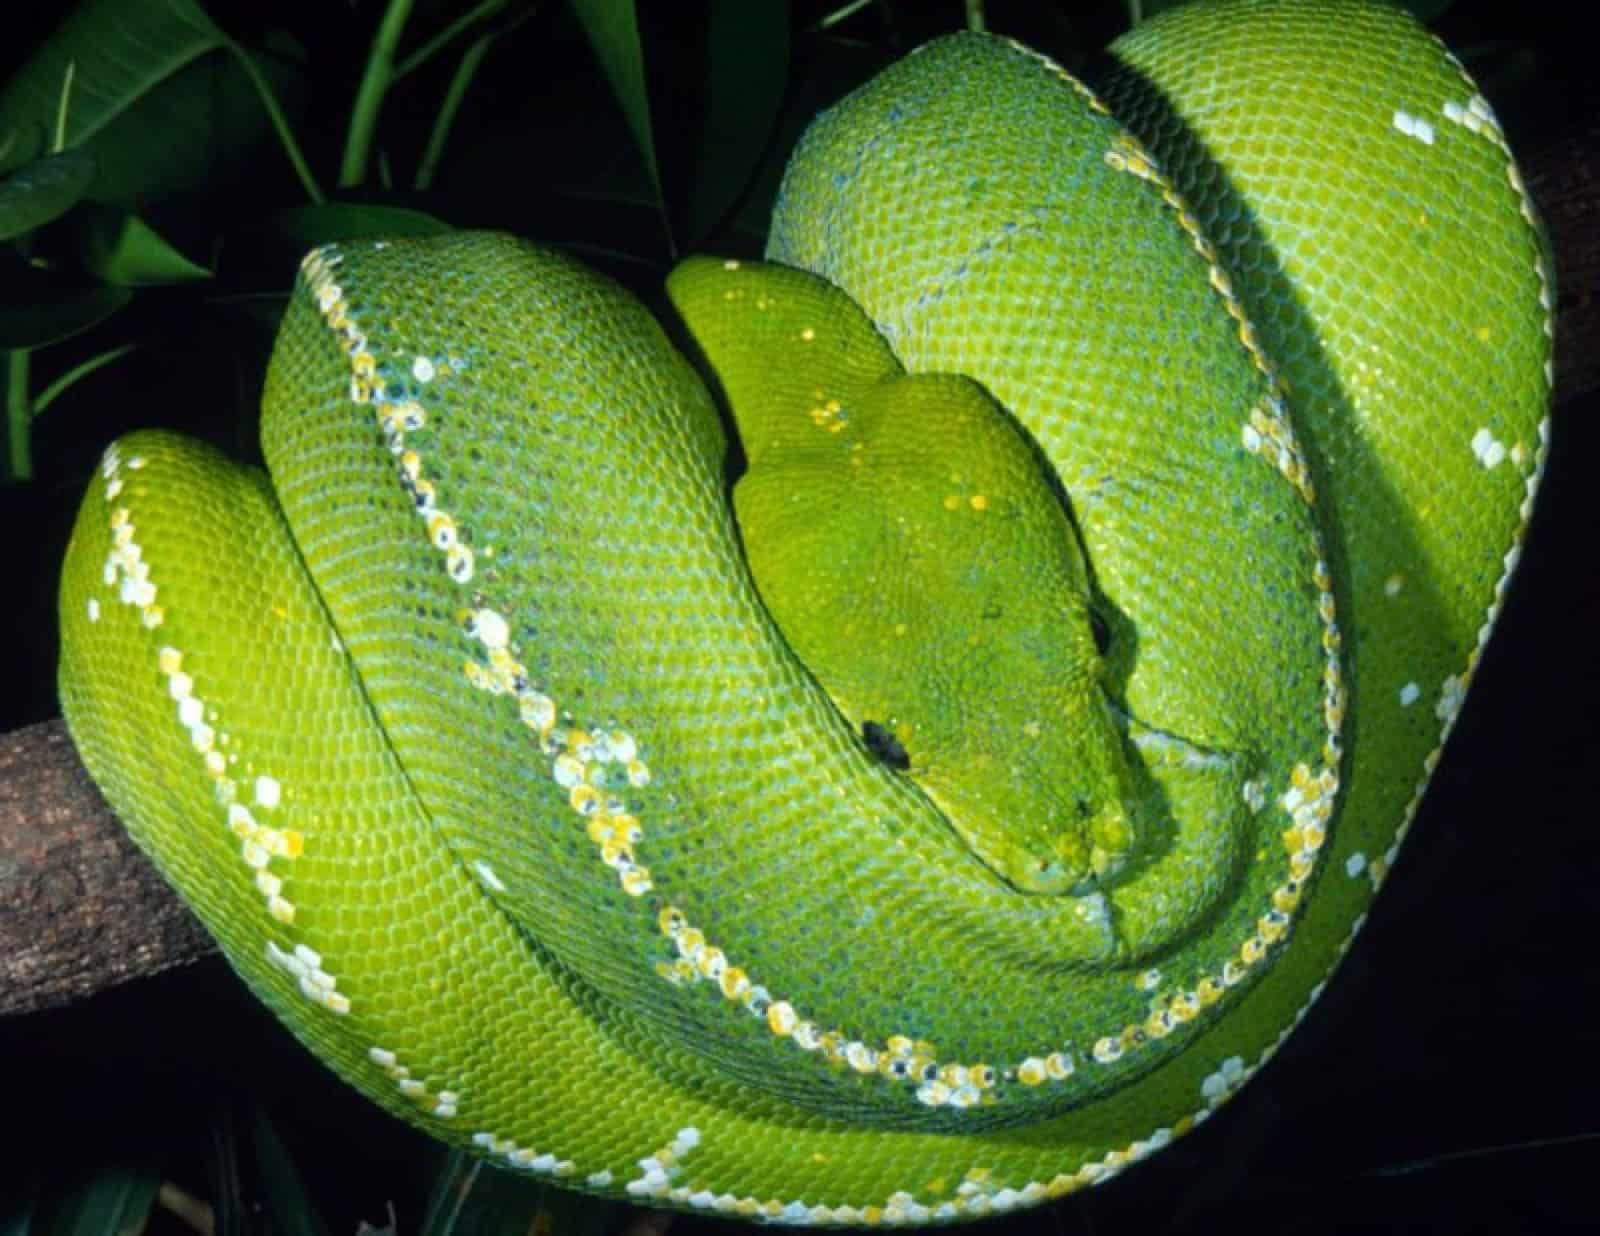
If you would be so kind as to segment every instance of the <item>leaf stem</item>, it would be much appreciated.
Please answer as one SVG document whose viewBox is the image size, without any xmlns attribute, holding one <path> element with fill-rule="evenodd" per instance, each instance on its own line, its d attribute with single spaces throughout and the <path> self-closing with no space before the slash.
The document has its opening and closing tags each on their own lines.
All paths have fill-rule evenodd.
<svg viewBox="0 0 1600 1236">
<path fill-rule="evenodd" d="M 819 31 L 826 30 L 846 20 L 856 13 L 872 4 L 876 0 L 851 0 L 840 8 L 821 17 L 813 28 Z"/>
<path fill-rule="evenodd" d="M 452 22 L 396 66 L 392 74 L 391 83 L 398 82 L 419 68 L 472 25 L 486 19 L 506 7 L 507 0 L 483 0 L 479 4 Z"/>
<path fill-rule="evenodd" d="M 60 153 L 65 147 L 65 139 L 70 97 L 75 75 L 76 61 L 69 61 L 65 71 L 61 93 L 58 105 L 53 141 L 51 148 L 51 153 Z"/>
<path fill-rule="evenodd" d="M 338 182 L 341 188 L 358 186 L 364 178 L 379 113 L 394 74 L 394 55 L 412 7 L 413 0 L 390 0 L 376 34 L 354 104 Z"/>
<path fill-rule="evenodd" d="M 5 454 L 0 464 L 4 479 L 16 482 L 31 480 L 33 474 L 30 443 L 30 409 L 28 395 L 30 353 L 22 348 L 5 352 L 6 387 Z"/>
<path fill-rule="evenodd" d="M 243 47 L 229 38 L 226 45 L 252 83 L 285 152 L 308 198 L 315 204 L 323 204 L 326 200 L 295 138 L 291 127 L 268 82 L 255 61 Z"/>
<path fill-rule="evenodd" d="M 415 188 L 421 192 L 430 188 L 455 118 L 472 79 L 495 37 L 493 33 L 485 33 L 477 38 L 462 56 L 443 99 L 415 178 Z"/>
<path fill-rule="evenodd" d="M 104 366 L 114 362 L 134 350 L 138 345 L 129 343 L 92 357 L 64 373 L 44 388 L 32 402 L 31 416 L 35 419 L 42 415 L 48 406 L 74 384 Z"/>
</svg>

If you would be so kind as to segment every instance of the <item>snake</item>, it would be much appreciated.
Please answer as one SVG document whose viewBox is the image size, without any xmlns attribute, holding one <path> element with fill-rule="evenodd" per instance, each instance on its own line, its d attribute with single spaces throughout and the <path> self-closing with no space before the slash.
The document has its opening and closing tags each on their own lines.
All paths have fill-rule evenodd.
<svg viewBox="0 0 1600 1236">
<path fill-rule="evenodd" d="M 1513 577 L 1548 444 L 1554 276 L 1545 237 L 1494 113 L 1454 54 L 1404 12 L 1366 0 L 1212 0 L 1171 9 L 1115 42 L 1092 88 L 1014 40 L 963 31 L 914 50 L 813 120 L 785 170 L 763 261 L 696 255 L 673 270 L 655 307 L 559 252 L 499 233 L 349 239 L 305 256 L 266 371 L 260 469 L 160 429 L 119 438 L 92 476 L 61 574 L 61 702 L 78 750 L 119 817 L 209 929 L 242 979 L 331 1070 L 393 1114 L 508 1171 L 621 1200 L 798 1225 L 944 1224 L 1031 1206 L 1112 1178 L 1200 1125 L 1270 1058 L 1316 1001 L 1396 859 Z"/>
</svg>

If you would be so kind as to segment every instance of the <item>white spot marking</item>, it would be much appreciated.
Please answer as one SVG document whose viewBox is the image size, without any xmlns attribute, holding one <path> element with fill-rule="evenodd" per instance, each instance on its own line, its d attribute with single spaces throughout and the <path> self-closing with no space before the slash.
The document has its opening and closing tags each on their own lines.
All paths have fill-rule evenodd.
<svg viewBox="0 0 1600 1236">
<path fill-rule="evenodd" d="M 476 628 L 478 637 L 485 647 L 491 650 L 507 648 L 510 636 L 509 626 L 504 617 L 491 609 L 480 609 L 475 614 Z"/>
<path fill-rule="evenodd" d="M 1202 1097 L 1212 1106 L 1217 1105 L 1237 1088 L 1245 1080 L 1246 1074 L 1242 1057 L 1234 1056 L 1225 1060 L 1217 1071 L 1207 1076 L 1202 1083 L 1201 1090 Z"/>
<path fill-rule="evenodd" d="M 1498 465 L 1506 458 L 1507 452 L 1505 445 L 1496 439 L 1488 428 L 1479 428 L 1471 440 L 1471 450 L 1485 469 L 1492 469 Z"/>
<path fill-rule="evenodd" d="M 1356 852 L 1349 857 L 1345 865 L 1346 874 L 1351 878 L 1359 878 L 1367 864 L 1366 856 L 1360 852 Z"/>
<path fill-rule="evenodd" d="M 507 887 L 499 878 L 487 861 L 479 859 L 472 864 L 481 882 L 494 891 L 499 892 L 507 892 Z"/>
<path fill-rule="evenodd" d="M 432 360 L 424 356 L 419 356 L 413 361 L 412 374 L 416 381 L 426 383 L 433 379 L 435 375 L 435 368 Z"/>
<path fill-rule="evenodd" d="M 1415 681 L 1404 684 L 1399 693 L 1399 700 L 1402 707 L 1409 707 L 1417 701 L 1421 694 L 1421 688 Z"/>
<path fill-rule="evenodd" d="M 1442 686 L 1436 712 L 1438 719 L 1448 724 L 1453 722 L 1462 704 L 1466 688 L 1461 679 L 1455 676 L 1446 677 Z"/>
<path fill-rule="evenodd" d="M 1452 100 L 1442 104 L 1442 112 L 1447 119 L 1491 140 L 1500 140 L 1500 133 L 1497 119 L 1486 99 L 1476 93 L 1465 106 Z"/>
<path fill-rule="evenodd" d="M 1434 131 L 1431 125 L 1421 118 L 1398 109 L 1394 113 L 1392 122 L 1395 129 L 1406 136 L 1412 137 L 1428 145 L 1432 145 L 1434 141 Z"/>
<path fill-rule="evenodd" d="M 257 778 L 255 784 L 255 801 L 259 806 L 270 809 L 278 806 L 281 799 L 281 788 L 279 782 L 272 777 L 263 775 Z"/>
</svg>

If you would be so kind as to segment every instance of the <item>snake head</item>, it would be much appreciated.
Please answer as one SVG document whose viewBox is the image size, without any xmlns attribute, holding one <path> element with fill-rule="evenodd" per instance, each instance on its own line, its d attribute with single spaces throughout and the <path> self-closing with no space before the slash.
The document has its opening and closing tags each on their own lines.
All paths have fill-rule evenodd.
<svg viewBox="0 0 1600 1236">
<path fill-rule="evenodd" d="M 1085 568 L 1069 521 L 1003 412 L 970 381 L 942 377 L 892 378 L 851 405 L 858 440 L 837 461 L 826 453 L 790 452 L 748 472 L 735 488 L 735 503 L 757 587 L 786 640 L 875 756 L 915 782 L 977 858 L 1016 890 L 1036 894 L 1087 894 L 1120 870 L 1134 844 L 1127 746 L 1107 697 L 1105 665 L 1093 625 Z"/>
<path fill-rule="evenodd" d="M 748 464 L 732 495 L 747 560 L 763 602 L 790 647 L 875 757 L 910 778 L 934 803 L 977 858 L 1017 891 L 1042 894 L 1087 893 L 1121 868 L 1136 839 L 1128 810 L 1129 756 L 1105 691 L 1103 628 L 1095 623 L 1087 562 L 1044 462 L 1006 411 L 976 382 L 951 374 L 906 375 L 864 313 L 839 290 L 812 275 L 778 266 L 690 259 L 669 279 L 669 291 L 735 421 Z"/>
</svg>

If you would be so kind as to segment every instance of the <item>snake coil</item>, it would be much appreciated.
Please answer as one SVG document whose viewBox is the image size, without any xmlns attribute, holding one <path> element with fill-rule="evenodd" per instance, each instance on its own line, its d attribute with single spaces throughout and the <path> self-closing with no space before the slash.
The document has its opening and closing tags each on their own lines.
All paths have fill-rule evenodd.
<svg viewBox="0 0 1600 1236">
<path fill-rule="evenodd" d="M 1358 0 L 1216 0 L 1176 9 L 1122 39 L 1094 92 L 1019 45 L 969 34 L 930 43 L 818 118 L 792 157 L 764 263 L 692 259 L 667 290 L 706 383 L 637 301 L 569 260 L 499 235 L 359 241 L 310 253 L 278 336 L 264 397 L 265 475 L 168 433 L 136 433 L 110 447 L 85 500 L 62 579 L 62 703 L 84 759 L 124 822 L 206 923 L 246 982 L 339 1074 L 405 1120 L 513 1169 L 640 1201 L 810 1224 L 957 1221 L 1054 1198 L 1110 1176 L 1192 1128 L 1262 1063 L 1313 1002 L 1388 870 L 1461 702 L 1515 562 L 1545 452 L 1553 276 L 1538 225 L 1494 115 L 1454 57 L 1402 13 Z M 730 443 L 713 388 L 737 426 L 744 475 L 729 498 Z"/>
</svg>

